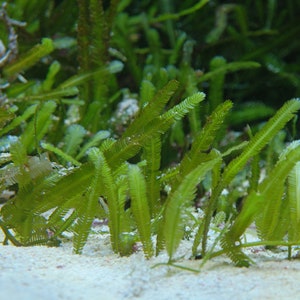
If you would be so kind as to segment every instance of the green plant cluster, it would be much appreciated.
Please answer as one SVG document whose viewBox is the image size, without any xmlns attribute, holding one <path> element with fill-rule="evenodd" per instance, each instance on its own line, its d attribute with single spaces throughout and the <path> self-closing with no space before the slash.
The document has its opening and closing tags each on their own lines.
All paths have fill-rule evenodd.
<svg viewBox="0 0 300 300">
<path fill-rule="evenodd" d="M 82 0 L 44 1 L 15 0 L 3 2 L 0 13 L 0 61 L 1 65 L 0 92 L 0 185 L 1 198 L 0 226 L 5 236 L 4 244 L 10 242 L 17 246 L 28 246 L 40 244 L 59 245 L 65 232 L 72 232 L 74 253 L 81 253 L 96 219 L 107 219 L 112 249 L 123 256 L 133 253 L 136 243 L 141 243 L 147 259 L 166 249 L 171 264 L 176 258 L 176 252 L 183 238 L 193 238 L 192 257 L 201 256 L 205 259 L 225 253 L 238 266 L 248 266 L 251 262 L 241 249 L 247 246 L 241 238 L 251 224 L 255 223 L 260 245 L 296 247 L 300 242 L 299 178 L 300 144 L 296 139 L 297 113 L 300 109 L 299 90 L 299 67 L 289 61 L 299 45 L 298 40 L 287 45 L 287 39 L 296 37 L 299 30 L 294 12 L 299 6 L 296 1 L 288 1 L 284 7 L 277 1 L 255 1 L 257 16 L 248 15 L 250 2 L 225 4 L 221 1 L 178 1 Z M 281 107 L 260 101 L 270 93 L 271 100 L 277 101 L 275 87 L 281 79 L 287 87 L 283 94 L 295 93 Z M 208 244 L 208 233 L 214 222 L 225 223 L 211 248 Z M 270 72 L 271 78 L 262 93 L 259 85 Z M 215 243 L 220 243 L 222 250 L 214 252 Z M 260 180 L 261 167 L 267 174 Z M 245 131 L 233 131 L 249 124 Z M 283 38 L 280 30 L 288 31 Z M 272 55 L 269 49 L 278 48 Z M 199 207 L 204 214 L 196 213 Z M 233 100 L 225 100 L 229 94 Z"/>
</svg>

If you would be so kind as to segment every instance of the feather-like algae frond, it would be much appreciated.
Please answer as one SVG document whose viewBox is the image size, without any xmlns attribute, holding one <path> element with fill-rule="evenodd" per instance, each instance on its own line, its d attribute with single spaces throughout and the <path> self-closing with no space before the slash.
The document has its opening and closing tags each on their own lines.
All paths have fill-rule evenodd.
<svg viewBox="0 0 300 300">
<path fill-rule="evenodd" d="M 201 162 L 201 154 L 205 153 L 210 151 L 216 138 L 218 132 L 224 123 L 225 118 L 232 107 L 232 101 L 227 100 L 216 108 L 212 114 L 210 115 L 201 131 L 195 138 L 192 144 L 190 151 L 186 153 L 183 159 L 180 164 L 180 172 L 183 177 L 188 172 L 192 169 L 194 165 Z"/>
<path fill-rule="evenodd" d="M 265 180 L 258 186 L 258 190 L 264 198 L 264 205 L 256 216 L 256 223 L 259 235 L 264 240 L 280 240 L 286 233 L 287 224 L 285 218 L 281 217 L 285 209 L 290 205 L 293 212 L 293 208 L 298 198 L 290 199 L 292 202 L 287 201 L 285 194 L 285 181 L 297 165 L 298 161 L 300 161 L 300 141 L 295 141 L 290 144 L 280 156 L 278 162 Z M 283 221 L 285 230 L 280 230 L 281 224 Z"/>
<path fill-rule="evenodd" d="M 223 175 L 223 179 L 224 183 L 228 184 L 233 178 L 244 166 L 249 159 L 257 154 L 277 133 L 280 130 L 294 117 L 296 112 L 300 109 L 300 99 L 292 99 L 284 104 L 276 113 L 254 137 L 250 140 L 248 144 L 240 155 L 229 164 L 225 170 Z"/>
<path fill-rule="evenodd" d="M 0 107 L 0 136 L 4 134 L 3 131 L 3 129 L 7 130 L 6 129 L 7 126 L 4 127 L 4 124 L 15 117 L 13 112 L 5 107 Z M 7 132 L 10 130 L 6 131 Z"/>
<path fill-rule="evenodd" d="M 74 233 L 73 248 L 76 253 L 81 253 L 90 232 L 91 225 L 95 217 L 95 213 L 101 189 L 101 177 L 102 161 L 99 155 L 99 150 L 93 147 L 89 152 L 89 158 L 94 165 L 95 169 L 91 183 L 82 199 L 82 205 L 80 205 L 78 212 L 78 219 L 75 225 L 74 229 Z"/>
<path fill-rule="evenodd" d="M 5 76 L 10 77 L 22 72 L 30 67 L 40 60 L 43 57 L 47 55 L 53 51 L 54 50 L 54 46 L 52 40 L 48 38 L 43 38 L 42 43 L 35 46 L 26 53 L 15 62 L 9 65 L 4 68 L 3 72 Z"/>
<path fill-rule="evenodd" d="M 75 156 L 86 134 L 86 130 L 80 125 L 76 124 L 74 124 L 69 127 L 68 127 L 64 141 L 64 144 L 63 151 L 67 154 L 71 156 Z"/>
<path fill-rule="evenodd" d="M 222 245 L 224 250 L 228 255 L 237 265 L 244 266 L 249 265 L 249 261 L 243 253 L 242 255 L 240 248 L 236 247 L 235 244 L 251 223 L 255 220 L 256 222 L 258 233 L 262 240 L 275 241 L 282 239 L 288 227 L 286 221 L 285 210 L 282 210 L 283 192 L 283 186 L 288 175 L 300 159 L 300 145 L 298 141 L 289 145 L 284 153 L 280 157 L 276 165 L 269 176 L 261 183 L 259 185 L 257 191 L 252 191 L 246 199 L 243 206 L 242 210 L 235 220 L 228 233 L 226 233 L 222 240 Z M 285 207 L 287 207 L 288 203 L 285 203 Z"/>
<path fill-rule="evenodd" d="M 179 104 L 175 106 L 163 114 L 157 117 L 154 117 L 149 123 L 148 121 L 143 125 L 140 124 L 141 127 L 139 133 L 128 137 L 127 136 L 123 137 L 114 143 L 104 151 L 106 157 L 109 164 L 113 164 L 115 166 L 127 160 L 137 154 L 141 148 L 143 144 L 156 135 L 165 133 L 170 127 L 175 122 L 182 118 L 202 101 L 206 98 L 204 93 L 197 93 L 192 96 L 188 97 Z"/>
<path fill-rule="evenodd" d="M 60 157 L 66 162 L 68 162 L 74 165 L 75 166 L 79 166 L 82 164 L 79 162 L 71 156 L 67 154 L 60 149 L 48 143 L 43 142 L 39 145 L 44 149 L 50 151 Z"/>
<path fill-rule="evenodd" d="M 78 160 L 84 156 L 90 148 L 99 146 L 99 145 L 102 141 L 106 139 L 110 136 L 110 132 L 105 130 L 100 130 L 94 135 L 81 147 L 79 153 L 75 156 L 76 160 Z"/>
<path fill-rule="evenodd" d="M 300 237 L 300 161 L 296 163 L 294 167 L 291 171 L 288 177 L 288 195 L 289 209 L 290 223 L 288 235 L 290 241 L 299 241 Z"/>
<path fill-rule="evenodd" d="M 60 171 L 64 174 L 57 174 L 54 177 L 50 186 L 44 190 L 40 196 L 40 201 L 38 205 L 34 208 L 35 213 L 43 213 L 59 206 L 69 199 L 79 197 L 85 192 L 91 181 L 93 177 L 94 173 L 94 165 L 90 163 L 87 163 L 75 169 Z"/>
<path fill-rule="evenodd" d="M 0 132 L 0 136 L 4 135 L 18 126 L 29 118 L 36 112 L 37 104 L 36 104 L 29 106 L 24 112 L 22 115 L 18 116 L 15 118 L 8 124 L 3 128 L 1 128 Z M 12 113 L 8 114 L 8 112 L 7 111 L 8 116 L 11 115 L 12 115 Z"/>
<path fill-rule="evenodd" d="M 28 153 L 31 153 L 35 149 L 42 138 L 46 135 L 53 120 L 52 115 L 55 110 L 57 105 L 54 101 L 48 101 L 36 107 L 36 113 L 33 119 L 28 124 L 25 130 L 22 134 L 21 139 L 22 144 L 26 147 Z"/>
<path fill-rule="evenodd" d="M 178 187 L 173 190 L 167 199 L 165 206 L 164 217 L 164 235 L 166 247 L 170 260 L 172 259 L 175 252 L 178 247 L 181 240 L 183 236 L 183 229 L 182 218 L 185 209 L 191 202 L 194 199 L 197 185 L 203 179 L 207 172 L 211 170 L 214 166 L 214 165 L 220 161 L 220 156 L 219 158 L 213 159 L 203 163 L 197 166 L 179 183 Z"/>
<path fill-rule="evenodd" d="M 204 222 L 203 229 L 202 249 L 204 255 L 206 250 L 207 235 L 212 215 L 217 203 L 218 199 L 220 195 L 223 190 L 243 168 L 249 159 L 253 157 L 258 154 L 261 150 L 294 116 L 296 112 L 300 109 L 300 99 L 292 99 L 284 104 L 268 122 L 264 126 L 257 134 L 253 136 L 242 152 L 238 157 L 231 161 L 225 169 L 221 179 L 219 183 L 214 190 L 205 211 L 206 217 Z"/>
<path fill-rule="evenodd" d="M 162 121 L 162 126 L 161 130 L 162 130 L 166 127 L 167 128 L 174 122 L 179 120 L 190 111 L 197 105 L 204 100 L 205 96 L 205 94 L 201 92 L 198 92 L 188 97 L 181 102 L 177 105 L 172 108 L 158 118 Z"/>
<path fill-rule="evenodd" d="M 128 174 L 129 180 L 129 184 L 131 200 L 131 208 L 137 227 L 140 237 L 144 247 L 144 251 L 147 257 L 151 257 L 153 254 L 153 247 L 151 239 L 151 219 L 149 206 L 147 196 L 146 181 L 142 173 L 140 168 L 136 165 L 129 165 Z"/>
<path fill-rule="evenodd" d="M 116 183 L 116 178 L 113 173 L 112 169 L 111 169 L 103 152 L 98 149 L 98 156 L 101 161 L 101 169 L 100 167 L 101 180 L 100 185 L 102 186 L 101 190 L 101 194 L 97 196 L 104 196 L 107 201 L 109 210 L 109 226 L 111 238 L 112 248 L 113 246 L 114 251 L 119 252 L 120 225 L 120 221 L 122 216 L 122 210 L 119 199 L 119 192 Z"/>
<path fill-rule="evenodd" d="M 147 191 L 148 198 L 150 211 L 152 216 L 156 214 L 159 210 L 160 206 L 160 183 L 158 179 L 161 160 L 161 146 L 162 148 L 161 136 L 158 134 L 144 144 L 143 149 L 143 154 L 142 159 L 146 160 L 147 166 L 145 172 Z"/>
</svg>

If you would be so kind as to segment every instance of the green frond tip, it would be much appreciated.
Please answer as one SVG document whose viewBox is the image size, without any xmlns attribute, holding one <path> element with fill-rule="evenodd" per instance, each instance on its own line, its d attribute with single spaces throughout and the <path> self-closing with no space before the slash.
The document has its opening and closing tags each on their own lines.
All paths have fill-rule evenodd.
<svg viewBox="0 0 300 300">
<path fill-rule="evenodd" d="M 194 165 L 198 157 L 199 160 L 199 153 L 204 153 L 208 151 L 212 147 L 215 140 L 217 136 L 218 132 L 222 126 L 226 117 L 233 105 L 231 101 L 227 100 L 218 106 L 213 112 L 208 119 L 206 123 L 200 132 L 195 138 L 192 145 L 191 149 L 185 156 L 182 161 L 180 165 L 181 171 L 182 174 L 188 170 Z"/>
<path fill-rule="evenodd" d="M 180 103 L 169 110 L 160 117 L 166 124 L 169 124 L 169 122 L 174 123 L 172 122 L 178 121 L 185 115 L 193 109 L 197 105 L 205 99 L 205 94 L 201 92 L 198 92 L 187 98 Z"/>
<path fill-rule="evenodd" d="M 140 132 L 142 127 L 144 127 L 155 118 L 159 116 L 167 103 L 178 88 L 179 86 L 179 82 L 175 80 L 171 80 L 161 89 L 156 93 L 152 99 L 147 99 L 148 103 L 143 108 L 136 118 L 134 120 L 127 129 L 123 135 L 123 137 L 127 137 Z"/>
<path fill-rule="evenodd" d="M 82 126 L 78 124 L 72 124 L 72 125 L 68 127 L 66 135 L 64 140 L 64 144 L 63 151 L 67 154 L 71 156 L 75 156 L 86 134 L 86 131 L 83 126 Z"/>
<path fill-rule="evenodd" d="M 43 40 L 42 38 L 42 43 L 35 46 L 14 63 L 4 68 L 3 72 L 6 77 L 10 77 L 19 73 L 29 68 L 39 61 L 41 58 L 49 54 L 54 50 L 54 46 L 52 40 L 48 38 L 44 38 Z"/>
<path fill-rule="evenodd" d="M 82 164 L 79 162 L 71 156 L 66 153 L 60 149 L 54 146 L 49 143 L 41 142 L 40 146 L 44 149 L 46 150 L 54 153 L 63 159 L 64 161 L 69 162 L 75 166 L 79 166 Z"/>
<path fill-rule="evenodd" d="M 99 145 L 102 141 L 106 139 L 110 136 L 110 132 L 105 130 L 101 130 L 94 135 L 80 148 L 80 152 L 77 154 L 76 159 L 78 160 L 83 157 L 90 148 L 99 146 Z"/>
</svg>

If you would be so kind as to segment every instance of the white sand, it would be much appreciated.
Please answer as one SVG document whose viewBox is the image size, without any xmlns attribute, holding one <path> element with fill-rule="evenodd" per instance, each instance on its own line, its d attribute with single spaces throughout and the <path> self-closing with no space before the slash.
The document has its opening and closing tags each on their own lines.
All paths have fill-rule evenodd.
<svg viewBox="0 0 300 300">
<path fill-rule="evenodd" d="M 97 234 L 93 233 L 81 256 L 72 254 L 72 244 L 68 242 L 57 248 L 51 248 L 38 246 L 34 247 L 22 248 L 11 246 L 0 246 L 0 299 L 16 300 L 35 299 L 49 300 L 64 299 L 78 300 L 83 299 L 162 299 L 252 299 L 298 299 L 300 294 L 300 261 L 296 260 L 290 261 L 284 259 L 286 252 L 276 255 L 260 248 L 256 254 L 251 253 L 251 249 L 246 252 L 256 258 L 257 264 L 248 268 L 236 268 L 226 257 L 220 257 L 208 262 L 199 274 L 163 266 L 151 268 L 154 264 L 167 261 L 167 256 L 163 254 L 150 260 L 145 260 L 141 251 L 129 257 L 119 257 L 111 252 L 108 238 Z M 179 262 L 197 269 L 201 261 L 190 261 L 186 259 Z M 187 254 L 191 243 L 187 241 L 182 244 L 179 254 Z"/>
</svg>

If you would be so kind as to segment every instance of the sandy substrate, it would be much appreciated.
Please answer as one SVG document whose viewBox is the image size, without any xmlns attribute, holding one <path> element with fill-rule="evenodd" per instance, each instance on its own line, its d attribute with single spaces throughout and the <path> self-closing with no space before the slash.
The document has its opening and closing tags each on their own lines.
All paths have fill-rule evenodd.
<svg viewBox="0 0 300 300">
<path fill-rule="evenodd" d="M 119 257 L 111 252 L 108 237 L 93 233 L 81 256 L 72 254 L 72 244 L 68 242 L 57 248 L 51 248 L 38 246 L 34 247 L 22 248 L 11 246 L 0 246 L 0 299 L 17 300 L 29 300 L 41 299 L 45 300 L 68 299 L 76 300 L 83 299 L 119 299 L 219 299 L 298 299 L 300 292 L 300 260 L 289 261 L 285 259 L 286 251 L 276 255 L 261 248 L 247 250 L 257 263 L 249 268 L 237 268 L 225 257 L 220 257 L 208 262 L 199 274 L 164 266 L 152 268 L 155 264 L 167 261 L 167 256 L 163 254 L 150 260 L 145 260 L 141 251 L 129 257 Z M 201 261 L 192 261 L 184 259 L 179 262 L 193 268 L 198 268 Z M 187 241 L 182 244 L 179 254 L 188 255 L 191 244 Z"/>
</svg>

